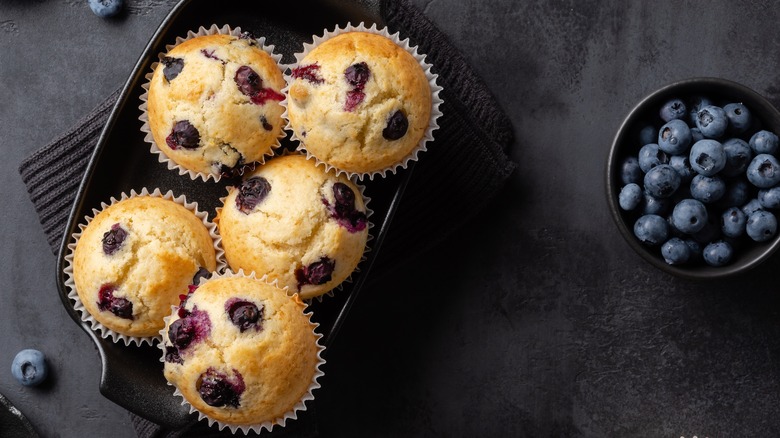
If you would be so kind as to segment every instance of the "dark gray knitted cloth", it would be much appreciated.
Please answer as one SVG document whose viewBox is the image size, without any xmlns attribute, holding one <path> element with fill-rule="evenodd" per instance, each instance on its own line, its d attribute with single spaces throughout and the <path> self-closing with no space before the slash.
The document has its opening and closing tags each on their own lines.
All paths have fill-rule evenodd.
<svg viewBox="0 0 780 438">
<path fill-rule="evenodd" d="M 451 43 L 420 10 L 406 0 L 388 1 L 383 2 L 382 13 L 389 30 L 409 38 L 434 66 L 434 72 L 439 74 L 438 82 L 443 86 L 440 129 L 434 132 L 435 142 L 428 144 L 428 150 L 420 156 L 372 272 L 375 276 L 390 272 L 409 257 L 408 248 L 415 248 L 415 253 L 421 253 L 445 239 L 475 215 L 497 194 L 515 167 L 506 154 L 514 139 L 511 124 L 481 80 Z M 44 231 L 54 252 L 59 249 L 70 210 L 82 176 L 102 130 L 119 95 L 118 90 L 67 132 L 22 161 L 19 171 L 37 211 Z M 229 435 L 204 426 L 206 422 L 200 422 L 189 431 L 167 431 L 139 417 L 131 415 L 132 422 L 140 437 L 165 437 L 188 436 L 205 437 Z M 298 425 L 295 436 L 315 436 L 315 428 Z M 460 209 L 463 199 L 469 199 L 469 210 Z"/>
</svg>

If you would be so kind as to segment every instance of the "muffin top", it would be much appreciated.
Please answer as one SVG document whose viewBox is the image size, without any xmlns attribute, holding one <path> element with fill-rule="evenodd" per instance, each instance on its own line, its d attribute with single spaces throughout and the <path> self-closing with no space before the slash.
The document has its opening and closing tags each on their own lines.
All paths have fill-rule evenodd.
<svg viewBox="0 0 780 438">
<path fill-rule="evenodd" d="M 86 310 L 102 325 L 118 333 L 133 337 L 155 337 L 164 324 L 163 318 L 169 314 L 171 306 L 179 303 L 179 294 L 185 294 L 195 278 L 216 270 L 216 254 L 213 240 L 202 220 L 185 207 L 173 201 L 153 196 L 139 196 L 117 202 L 98 213 L 85 228 L 77 242 L 73 257 L 73 277 L 77 293 Z"/>
<path fill-rule="evenodd" d="M 310 51 L 292 71 L 289 90 L 288 115 L 290 126 L 309 153 L 318 159 L 350 174 L 375 173 L 392 167 L 411 154 L 424 136 L 430 120 L 432 102 L 431 89 L 425 73 L 416 59 L 407 51 L 386 37 L 368 32 L 353 31 L 340 34 L 323 42 Z"/>
<path fill-rule="evenodd" d="M 268 421 L 275 422 L 293 409 L 306 394 L 314 382 L 317 372 L 319 347 L 313 325 L 304 311 L 305 304 L 296 296 L 289 297 L 284 291 L 257 279 L 243 276 L 225 276 L 205 281 L 187 297 L 181 307 L 175 310 L 163 332 L 164 375 L 193 407 L 211 419 L 230 425 L 255 425 Z"/>
<path fill-rule="evenodd" d="M 233 270 L 255 271 L 259 276 L 268 275 L 271 280 L 278 280 L 280 287 L 287 287 L 289 292 L 297 292 L 305 299 L 324 294 L 342 282 L 354 271 L 364 252 L 368 235 L 368 224 L 365 204 L 359 189 L 345 177 L 338 177 L 332 172 L 327 172 L 302 155 L 288 155 L 272 159 L 248 175 L 239 187 L 231 187 L 216 220 L 228 263 Z"/>
<path fill-rule="evenodd" d="M 281 91 L 285 84 L 281 71 L 275 60 L 259 46 L 254 39 L 223 35 L 209 35 L 189 39 L 171 49 L 156 67 L 149 86 L 147 108 L 149 127 L 156 144 L 167 157 L 184 168 L 198 173 L 218 175 L 231 172 L 245 164 L 261 160 L 277 144 L 282 128 L 283 108 L 280 103 L 284 98 Z"/>
</svg>

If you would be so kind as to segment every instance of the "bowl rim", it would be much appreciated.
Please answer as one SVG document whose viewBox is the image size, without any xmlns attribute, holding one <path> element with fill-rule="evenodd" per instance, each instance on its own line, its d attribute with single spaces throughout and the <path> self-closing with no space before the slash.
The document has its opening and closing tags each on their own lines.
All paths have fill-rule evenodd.
<svg viewBox="0 0 780 438">
<path fill-rule="evenodd" d="M 668 99 L 675 95 L 683 96 L 697 94 L 707 95 L 706 88 L 715 88 L 716 92 L 710 91 L 709 95 L 738 96 L 740 101 L 750 101 L 748 106 L 754 114 L 771 115 L 759 117 L 767 130 L 767 125 L 774 125 L 780 129 L 780 111 L 763 96 L 745 85 L 726 79 L 714 77 L 692 77 L 669 83 L 645 95 L 624 117 L 611 143 L 607 160 L 605 185 L 608 204 L 612 218 L 624 239 L 635 252 L 652 265 L 661 270 L 679 277 L 691 280 L 713 280 L 731 277 L 746 273 L 769 259 L 780 247 L 780 230 L 772 240 L 761 247 L 752 249 L 750 257 L 719 267 L 714 267 L 703 264 L 691 267 L 667 264 L 659 254 L 654 254 L 650 248 L 642 244 L 634 235 L 632 229 L 628 227 L 618 203 L 618 195 L 620 191 L 620 184 L 616 184 L 620 163 L 616 162 L 621 155 L 621 146 L 634 125 L 649 111 L 648 106 L 664 99 Z"/>
</svg>

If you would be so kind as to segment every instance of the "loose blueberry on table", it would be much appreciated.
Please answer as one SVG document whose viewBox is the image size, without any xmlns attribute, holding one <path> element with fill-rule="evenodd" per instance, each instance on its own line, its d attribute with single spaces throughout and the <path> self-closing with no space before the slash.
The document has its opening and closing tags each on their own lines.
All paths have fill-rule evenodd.
<svg viewBox="0 0 780 438">
<path fill-rule="evenodd" d="M 715 268 L 732 262 L 743 248 L 773 239 L 777 234 L 777 212 L 780 208 L 780 161 L 775 154 L 780 153 L 780 141 L 774 132 L 758 129 L 760 115 L 752 113 L 749 107 L 740 102 L 724 102 L 722 107 L 708 96 L 694 96 L 688 99 L 675 98 L 665 101 L 651 121 L 646 119 L 637 127 L 636 154 L 627 156 L 621 161 L 616 178 L 619 182 L 618 206 L 625 211 L 624 217 L 631 222 L 636 239 L 654 250 L 667 264 L 688 266 L 703 262 Z"/>
<path fill-rule="evenodd" d="M 88 4 L 94 14 L 100 17 L 106 18 L 113 17 L 120 13 L 122 9 L 123 5 L 123 0 L 88 0 Z"/>
<path fill-rule="evenodd" d="M 35 386 L 40 384 L 46 379 L 48 372 L 48 368 L 46 363 L 44 354 L 40 351 L 35 349 L 25 349 L 18 352 L 12 361 L 11 370 L 13 377 L 20 383 L 25 386 Z"/>
</svg>

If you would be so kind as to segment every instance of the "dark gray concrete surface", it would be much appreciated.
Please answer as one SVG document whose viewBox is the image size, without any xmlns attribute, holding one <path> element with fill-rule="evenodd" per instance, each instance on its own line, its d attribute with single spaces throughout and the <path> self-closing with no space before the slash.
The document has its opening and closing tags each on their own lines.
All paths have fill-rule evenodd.
<svg viewBox="0 0 780 438">
<path fill-rule="evenodd" d="M 467 56 L 514 122 L 517 139 L 512 155 L 519 167 L 506 189 L 475 221 L 434 251 L 417 258 L 403 270 L 363 291 L 330 353 L 328 373 L 316 398 L 319 427 L 324 436 L 612 436 L 717 437 L 780 436 L 780 301 L 776 277 L 780 261 L 777 256 L 746 277 L 714 283 L 695 283 L 671 277 L 646 264 L 622 239 L 610 219 L 604 195 L 603 173 L 609 146 L 622 118 L 642 96 L 671 81 L 696 76 L 715 76 L 742 82 L 780 105 L 778 9 L 770 1 L 608 3 L 595 1 L 415 0 Z M 151 34 L 175 1 L 128 0 L 128 13 L 121 20 L 107 21 L 93 16 L 83 0 L 4 0 L 0 5 L 0 159 L 1 235 L 0 278 L 6 279 L 0 298 L 0 391 L 26 415 L 43 437 L 134 436 L 127 414 L 98 393 L 99 357 L 88 336 L 66 315 L 55 289 L 55 263 L 16 169 L 23 158 L 67 128 L 124 82 Z M 28 347 L 43 349 L 51 361 L 54 377 L 44 388 L 22 388 L 8 371 L 15 352 Z"/>
</svg>

